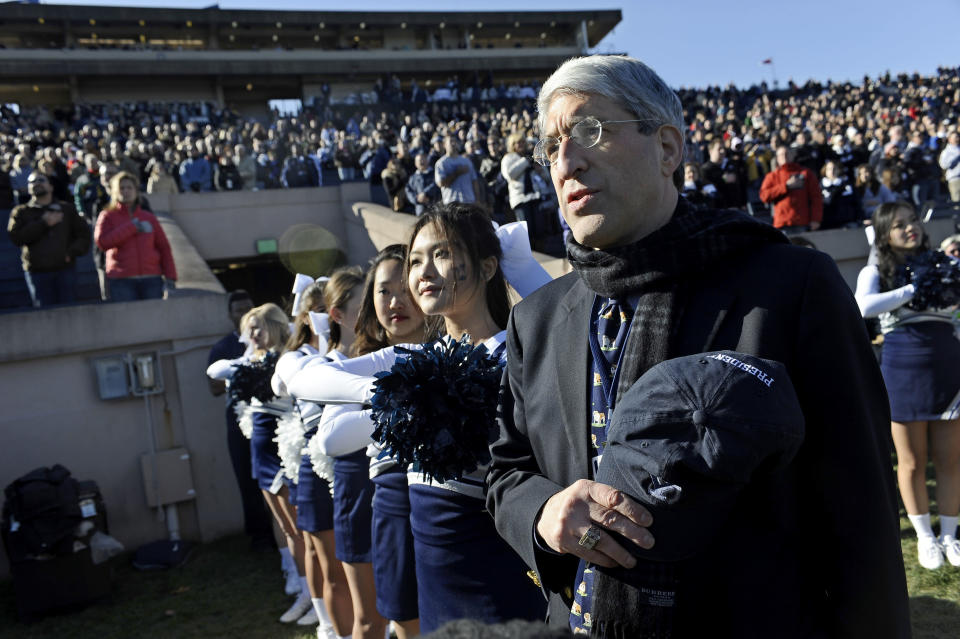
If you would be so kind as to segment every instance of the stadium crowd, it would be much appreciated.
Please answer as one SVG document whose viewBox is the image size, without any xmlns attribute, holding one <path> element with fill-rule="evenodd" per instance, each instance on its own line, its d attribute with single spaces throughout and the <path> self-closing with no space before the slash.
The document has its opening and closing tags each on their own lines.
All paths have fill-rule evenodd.
<svg viewBox="0 0 960 639">
<path fill-rule="evenodd" d="M 275 113 L 265 122 L 207 103 L 156 103 L 76 104 L 66 107 L 3 108 L 0 123 L 0 209 L 29 201 L 28 177 L 36 171 L 48 178 L 55 200 L 73 207 L 91 226 L 109 201 L 108 180 L 120 170 L 138 177 L 143 193 L 310 187 L 356 180 L 369 181 L 373 199 L 400 212 L 418 214 L 435 201 L 481 202 L 500 221 L 527 220 L 535 248 L 561 254 L 562 223 L 547 168 L 534 162 L 531 153 L 538 137 L 533 98 L 539 86 L 507 85 L 476 75 L 451 78 L 428 91 L 411 78 L 405 84 L 395 75 L 379 78 L 369 93 L 334 102 L 328 88 L 296 117 Z M 934 76 L 905 75 L 864 78 L 861 83 L 811 82 L 773 91 L 763 84 L 746 89 L 712 87 L 679 90 L 688 126 L 682 193 L 696 206 L 745 209 L 788 232 L 855 226 L 865 223 L 879 204 L 901 198 L 917 204 L 960 200 L 960 77 L 956 68 L 941 69 Z"/>
</svg>

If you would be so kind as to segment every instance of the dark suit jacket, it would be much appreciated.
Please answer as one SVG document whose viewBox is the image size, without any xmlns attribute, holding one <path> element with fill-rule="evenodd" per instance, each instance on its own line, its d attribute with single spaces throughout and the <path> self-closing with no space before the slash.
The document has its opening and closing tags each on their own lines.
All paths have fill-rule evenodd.
<svg viewBox="0 0 960 639">
<path fill-rule="evenodd" d="M 682 585 L 678 593 L 674 637 L 906 637 L 910 631 L 891 458 L 888 399 L 854 299 L 828 255 L 812 250 L 778 243 L 726 262 L 692 282 L 672 357 L 725 348 L 784 362 L 797 391 L 806 419 L 806 440 L 785 475 L 776 481 L 759 478 L 747 487 L 723 529 L 703 554 L 681 568 Z M 536 572 L 551 598 L 551 623 L 566 625 L 577 558 L 547 554 L 534 545 L 534 524 L 544 503 L 556 492 L 591 473 L 588 449 L 588 324 L 593 295 L 574 272 L 547 285 L 514 307 L 507 331 L 508 368 L 505 378 L 499 438 L 492 447 L 488 503 L 499 531 Z M 652 523 L 653 536 L 671 534 Z"/>
</svg>

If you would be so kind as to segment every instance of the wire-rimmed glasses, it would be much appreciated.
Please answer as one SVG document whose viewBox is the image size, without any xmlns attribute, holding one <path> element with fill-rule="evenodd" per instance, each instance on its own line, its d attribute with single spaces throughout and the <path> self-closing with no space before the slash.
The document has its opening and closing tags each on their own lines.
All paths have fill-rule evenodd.
<svg viewBox="0 0 960 639">
<path fill-rule="evenodd" d="M 594 117 L 586 117 L 572 126 L 568 134 L 556 137 L 541 137 L 533 150 L 533 159 L 540 165 L 550 167 L 556 160 L 563 137 L 570 139 L 582 148 L 590 148 L 599 143 L 602 133 L 603 125 L 617 123 L 642 122 L 650 122 L 654 120 L 648 119 L 615 120 L 601 121 Z"/>
</svg>

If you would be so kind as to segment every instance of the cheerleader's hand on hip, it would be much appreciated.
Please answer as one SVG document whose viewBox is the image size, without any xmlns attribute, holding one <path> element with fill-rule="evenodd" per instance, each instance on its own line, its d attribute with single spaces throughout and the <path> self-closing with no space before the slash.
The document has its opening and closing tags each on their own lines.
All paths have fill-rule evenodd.
<svg viewBox="0 0 960 639">
<path fill-rule="evenodd" d="M 652 517 L 648 510 L 610 485 L 582 479 L 555 494 L 545 503 L 536 525 L 536 532 L 547 546 L 557 552 L 572 554 L 595 564 L 606 567 L 622 566 L 629 569 L 636 565 L 636 560 L 631 553 L 613 539 L 608 531 L 615 531 L 642 548 L 649 549 L 654 545 L 654 538 L 647 528 L 652 522 Z"/>
</svg>

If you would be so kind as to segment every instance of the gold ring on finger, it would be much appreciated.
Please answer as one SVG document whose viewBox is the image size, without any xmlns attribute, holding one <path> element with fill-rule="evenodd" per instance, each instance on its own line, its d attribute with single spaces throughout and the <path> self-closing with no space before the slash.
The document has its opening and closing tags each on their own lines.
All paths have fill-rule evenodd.
<svg viewBox="0 0 960 639">
<path fill-rule="evenodd" d="M 600 540 L 601 538 L 601 529 L 596 525 L 591 525 L 582 535 L 578 542 L 580 546 L 588 550 L 593 550 Z"/>
</svg>

